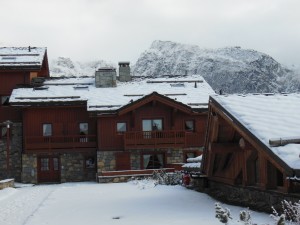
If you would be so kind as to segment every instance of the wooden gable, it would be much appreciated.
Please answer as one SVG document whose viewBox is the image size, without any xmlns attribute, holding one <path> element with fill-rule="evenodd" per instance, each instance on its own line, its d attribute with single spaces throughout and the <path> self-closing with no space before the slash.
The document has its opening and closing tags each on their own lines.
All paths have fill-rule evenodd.
<svg viewBox="0 0 300 225">
<path fill-rule="evenodd" d="M 156 92 L 154 92 L 142 98 L 123 107 L 118 110 L 118 115 L 123 115 L 134 110 L 143 106 L 149 103 L 149 102 L 153 102 L 154 105 L 156 103 L 154 102 L 159 102 L 165 105 L 170 107 L 188 114 L 190 114 L 193 112 L 191 108 L 192 107 L 186 106 L 186 105 L 171 99 Z"/>
<path fill-rule="evenodd" d="M 285 192 L 289 190 L 289 183 L 287 177 L 293 176 L 294 171 L 280 158 L 263 143 L 249 130 L 242 124 L 220 104 L 212 98 L 210 98 L 209 105 L 208 125 L 206 135 L 204 155 L 202 167 L 202 171 L 207 175 L 209 179 L 224 183 L 233 185 L 252 186 L 262 189 L 276 189 Z"/>
</svg>

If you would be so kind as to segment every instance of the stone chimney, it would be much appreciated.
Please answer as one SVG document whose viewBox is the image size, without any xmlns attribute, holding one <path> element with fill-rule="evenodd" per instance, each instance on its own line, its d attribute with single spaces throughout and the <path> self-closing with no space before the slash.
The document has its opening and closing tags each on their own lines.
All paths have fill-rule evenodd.
<svg viewBox="0 0 300 225">
<path fill-rule="evenodd" d="M 130 68 L 129 64 L 131 63 L 129 62 L 120 62 L 118 63 L 119 65 L 119 81 L 124 82 L 131 81 Z"/>
<path fill-rule="evenodd" d="M 115 68 L 107 67 L 101 67 L 103 68 L 99 68 L 95 73 L 95 86 L 98 87 L 116 87 L 116 70 Z"/>
</svg>

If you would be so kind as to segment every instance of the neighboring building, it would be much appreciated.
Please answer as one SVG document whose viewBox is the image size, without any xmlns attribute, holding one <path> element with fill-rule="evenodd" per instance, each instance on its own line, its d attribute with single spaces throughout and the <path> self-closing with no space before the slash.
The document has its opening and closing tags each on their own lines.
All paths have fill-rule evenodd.
<svg viewBox="0 0 300 225">
<path fill-rule="evenodd" d="M 201 76 L 174 76 L 158 78 L 128 78 L 127 74 L 123 74 L 125 82 L 117 82 L 115 68 L 99 68 L 94 77 L 84 78 L 48 79 L 40 87 L 22 88 L 14 89 L 10 101 L 11 105 L 21 110 L 23 114 L 23 138 L 24 142 L 22 156 L 22 181 L 35 183 L 50 182 L 65 182 L 70 181 L 93 180 L 104 171 L 136 170 L 153 169 L 175 167 L 185 162 L 187 157 L 193 157 L 198 155 L 202 152 L 207 121 L 208 97 L 214 92 Z M 123 73 L 128 70 L 129 63 L 119 63 Z"/>
<path fill-rule="evenodd" d="M 209 102 L 208 126 L 202 165 L 202 171 L 207 177 L 208 185 L 207 192 L 220 199 L 238 204 L 253 207 L 260 210 L 270 211 L 272 206 L 280 206 L 280 201 L 284 199 L 289 200 L 300 200 L 300 157 L 300 94 L 250 94 L 248 95 L 228 95 L 211 96 Z"/>
<path fill-rule="evenodd" d="M 36 47 L 0 47 L 0 98 L 1 100 L 0 109 L 0 179 L 1 179 L 13 176 L 18 180 L 20 180 L 21 168 L 22 135 L 22 128 L 21 124 L 22 118 L 21 111 L 9 106 L 9 100 L 12 90 L 17 87 L 30 85 L 35 83 L 44 78 L 49 77 L 49 72 L 46 48 Z"/>
</svg>

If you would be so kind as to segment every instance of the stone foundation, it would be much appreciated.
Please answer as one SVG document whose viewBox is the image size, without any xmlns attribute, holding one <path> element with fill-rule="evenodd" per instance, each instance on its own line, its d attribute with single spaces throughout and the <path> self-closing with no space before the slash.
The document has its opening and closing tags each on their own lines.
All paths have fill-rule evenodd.
<svg viewBox="0 0 300 225">
<path fill-rule="evenodd" d="M 269 213 L 272 213 L 272 206 L 280 212 L 282 210 L 281 205 L 281 201 L 285 200 L 293 202 L 298 202 L 300 199 L 300 194 L 285 194 L 272 190 L 263 191 L 258 189 L 254 187 L 242 187 L 227 185 L 213 181 L 209 181 L 205 178 L 196 178 L 198 179 L 193 179 L 194 187 L 197 191 L 204 192 L 217 199 L 215 201 L 222 201 L 222 202 L 249 208 L 257 211 L 261 211 Z"/>
<path fill-rule="evenodd" d="M 111 151 L 98 151 L 97 154 L 97 172 L 100 173 L 102 172 L 100 171 L 111 171 L 116 170 L 115 152 Z"/>
<path fill-rule="evenodd" d="M 96 168 L 86 168 L 85 161 L 86 157 L 83 154 L 79 153 L 66 153 L 68 154 L 63 154 L 60 156 L 61 170 L 61 181 L 62 183 L 66 182 L 87 181 L 96 181 Z"/>
<path fill-rule="evenodd" d="M 36 184 L 37 182 L 37 158 L 36 154 L 22 154 L 22 182 L 25 183 L 31 183 Z"/>
<path fill-rule="evenodd" d="M 10 128 L 10 134 L 9 159 L 9 169 L 7 169 L 7 165 L 6 161 L 7 157 L 7 140 L 6 136 L 1 138 L 0 141 L 0 179 L 13 178 L 20 183 L 21 179 L 21 163 L 22 141 L 22 124 L 20 123 L 14 123 Z"/>
</svg>

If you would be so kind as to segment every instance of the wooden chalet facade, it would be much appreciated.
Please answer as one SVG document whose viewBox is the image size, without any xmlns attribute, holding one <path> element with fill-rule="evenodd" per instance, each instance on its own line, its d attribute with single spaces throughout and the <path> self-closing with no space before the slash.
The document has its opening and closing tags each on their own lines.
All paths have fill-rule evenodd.
<svg viewBox="0 0 300 225">
<path fill-rule="evenodd" d="M 22 136 L 22 115 L 20 110 L 13 108 L 9 105 L 9 99 L 14 88 L 28 86 L 37 81 L 38 83 L 39 79 L 49 78 L 49 69 L 48 65 L 47 52 L 46 48 L 36 47 L 0 47 L 0 97 L 1 101 L 0 108 L 0 151 L 3 153 L 0 157 L 0 179 L 12 176 L 16 178 L 16 180 L 20 181 L 21 168 Z"/>
<path fill-rule="evenodd" d="M 227 201 L 266 211 L 270 211 L 272 206 L 280 207 L 280 201 L 284 199 L 289 200 L 289 197 L 294 196 L 291 200 L 299 199 L 300 187 L 299 179 L 300 175 L 300 147 L 297 143 L 279 146 L 271 146 L 271 138 L 283 138 L 287 136 L 297 136 L 299 129 L 299 120 L 294 117 L 297 110 L 294 106 L 300 105 L 299 96 L 269 95 L 254 95 L 242 96 L 234 95 L 232 96 L 211 96 L 209 102 L 208 124 L 205 142 L 205 147 L 202 164 L 202 171 L 208 181 L 208 192 L 218 198 Z"/>
<path fill-rule="evenodd" d="M 197 78 L 184 77 L 157 79 L 139 79 L 128 82 L 117 82 L 113 81 L 113 85 L 103 87 L 99 84 L 95 85 L 97 78 L 93 77 L 84 78 L 46 79 L 41 85 L 14 89 L 10 102 L 11 106 L 22 112 L 23 131 L 22 140 L 23 144 L 22 153 L 22 182 L 38 183 L 94 180 L 105 172 L 111 171 L 115 174 L 121 171 L 131 170 L 127 174 L 142 173 L 149 169 L 173 168 L 180 169 L 180 165 L 185 162 L 187 157 L 193 157 L 202 153 L 207 119 L 207 101 L 209 93 L 214 93 L 210 86 L 198 76 Z M 107 69 L 110 74 L 114 69 Z M 105 68 L 99 72 L 106 72 Z"/>
</svg>

